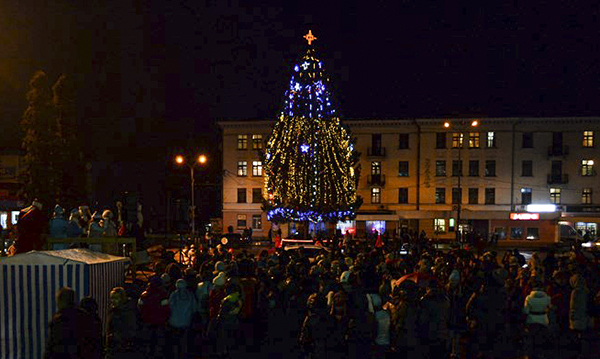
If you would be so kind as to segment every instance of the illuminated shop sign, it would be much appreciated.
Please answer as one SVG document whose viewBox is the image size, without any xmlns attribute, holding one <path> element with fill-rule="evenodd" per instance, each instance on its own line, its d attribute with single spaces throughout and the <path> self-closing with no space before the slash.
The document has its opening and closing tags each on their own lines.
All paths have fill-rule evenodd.
<svg viewBox="0 0 600 359">
<path fill-rule="evenodd" d="M 538 213 L 510 213 L 510 219 L 513 220 L 527 221 L 532 220 L 539 220 L 540 218 L 540 214 Z"/>
</svg>

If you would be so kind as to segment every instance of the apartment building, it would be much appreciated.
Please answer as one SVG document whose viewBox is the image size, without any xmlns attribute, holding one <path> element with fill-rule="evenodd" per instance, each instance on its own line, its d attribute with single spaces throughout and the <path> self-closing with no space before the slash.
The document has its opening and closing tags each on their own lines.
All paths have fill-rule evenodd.
<svg viewBox="0 0 600 359">
<path fill-rule="evenodd" d="M 600 218 L 600 186 L 596 169 L 599 164 L 600 118 L 515 118 L 449 119 L 345 120 L 357 139 L 356 147 L 361 154 L 359 192 L 364 201 L 354 221 L 338 224 L 339 229 L 355 231 L 359 236 L 375 231 L 393 233 L 403 228 L 416 231 L 424 230 L 428 235 L 442 239 L 455 239 L 455 230 L 474 231 L 486 236 L 495 233 L 500 240 L 554 240 L 559 222 L 595 236 Z M 271 226 L 261 208 L 262 189 L 264 182 L 259 154 L 270 134 L 272 121 L 248 121 L 220 121 L 223 138 L 223 225 L 241 229 L 251 226 L 256 237 L 266 236 Z M 527 205 L 555 204 L 556 212 L 527 212 Z M 293 230 L 293 226 L 283 225 L 284 234 Z"/>
</svg>

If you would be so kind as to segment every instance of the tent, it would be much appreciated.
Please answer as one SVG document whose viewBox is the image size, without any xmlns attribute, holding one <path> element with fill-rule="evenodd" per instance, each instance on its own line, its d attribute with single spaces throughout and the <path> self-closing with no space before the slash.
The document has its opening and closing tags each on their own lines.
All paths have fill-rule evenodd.
<svg viewBox="0 0 600 359">
<path fill-rule="evenodd" d="M 78 300 L 86 296 L 92 296 L 98 303 L 100 316 L 105 324 L 109 307 L 109 294 L 111 289 L 124 283 L 125 267 L 130 259 L 82 249 L 69 249 L 50 251 L 34 251 L 0 259 L 0 359 L 16 359 L 27 358 L 38 359 L 42 357 L 47 336 L 48 325 L 56 311 L 55 293 L 63 286 L 71 287 L 76 293 Z"/>
</svg>

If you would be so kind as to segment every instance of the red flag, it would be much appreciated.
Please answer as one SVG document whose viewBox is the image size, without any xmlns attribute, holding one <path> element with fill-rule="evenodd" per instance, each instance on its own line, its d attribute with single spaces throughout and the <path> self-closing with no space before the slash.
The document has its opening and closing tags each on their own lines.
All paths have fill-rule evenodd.
<svg viewBox="0 0 600 359">
<path fill-rule="evenodd" d="M 381 234 L 378 234 L 377 239 L 375 245 L 376 248 L 380 248 L 383 247 L 384 244 L 381 238 Z"/>
</svg>

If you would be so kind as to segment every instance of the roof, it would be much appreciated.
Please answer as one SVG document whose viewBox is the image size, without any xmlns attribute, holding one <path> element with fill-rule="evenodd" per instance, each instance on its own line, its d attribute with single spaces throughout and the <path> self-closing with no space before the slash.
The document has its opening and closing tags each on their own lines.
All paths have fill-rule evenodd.
<svg viewBox="0 0 600 359">
<path fill-rule="evenodd" d="M 62 265 L 69 264 L 86 264 L 91 265 L 123 261 L 129 261 L 129 258 L 110 255 L 105 253 L 95 252 L 88 249 L 78 248 L 76 249 L 55 250 L 47 251 L 33 251 L 1 259 L 0 264 L 13 265 L 20 265 L 51 264 L 58 264 Z"/>
</svg>

